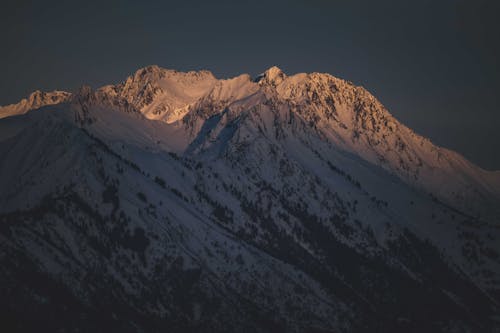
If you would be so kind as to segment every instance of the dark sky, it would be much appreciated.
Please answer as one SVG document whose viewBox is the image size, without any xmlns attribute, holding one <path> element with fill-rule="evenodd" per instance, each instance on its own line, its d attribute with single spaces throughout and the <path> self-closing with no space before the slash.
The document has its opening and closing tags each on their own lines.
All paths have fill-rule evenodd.
<svg viewBox="0 0 500 333">
<path fill-rule="evenodd" d="M 474 162 L 487 169 L 500 169 L 500 22 L 500 3 L 492 0 L 423 0 L 415 1 L 393 0 L 377 0 L 196 1 L 192 0 L 151 2 L 143 1 L 33 1 L 3 1 L 0 7 L 0 105 L 16 102 L 34 90 L 73 90 L 85 83 L 95 87 L 120 81 L 140 67 L 151 64 L 179 70 L 209 69 L 218 77 L 230 77 L 242 73 L 257 74 L 275 64 L 288 73 L 319 71 L 326 72 L 364 86 L 378 97 L 399 120 L 436 143 L 458 151 Z"/>
</svg>

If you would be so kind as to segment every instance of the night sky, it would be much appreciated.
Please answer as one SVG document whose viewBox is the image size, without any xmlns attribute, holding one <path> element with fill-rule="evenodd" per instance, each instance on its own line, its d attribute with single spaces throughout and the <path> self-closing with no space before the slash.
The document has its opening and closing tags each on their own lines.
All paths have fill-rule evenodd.
<svg viewBox="0 0 500 333">
<path fill-rule="evenodd" d="M 0 105 L 14 103 L 35 90 L 74 90 L 84 83 L 95 87 L 120 81 L 140 67 L 152 64 L 179 70 L 209 69 L 219 78 L 231 77 L 243 73 L 258 74 L 274 64 L 289 74 L 300 72 L 327 72 L 366 87 L 402 122 L 438 144 L 458 151 L 474 162 L 487 169 L 500 169 L 500 22 L 500 5 L 498 1 L 480 0 L 436 0 L 430 1 L 376 0 L 198 1 L 169 1 L 155 2 L 123 0 L 104 4 L 96 1 L 2 1 L 0 12 Z"/>
</svg>

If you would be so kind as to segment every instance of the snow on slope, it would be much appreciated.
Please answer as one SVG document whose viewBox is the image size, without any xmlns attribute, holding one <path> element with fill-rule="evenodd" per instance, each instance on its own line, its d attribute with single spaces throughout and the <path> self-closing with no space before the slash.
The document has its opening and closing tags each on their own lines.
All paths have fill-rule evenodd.
<svg viewBox="0 0 500 333">
<path fill-rule="evenodd" d="M 4 115 L 24 113 L 29 109 L 34 109 L 51 102 L 58 103 L 70 100 L 87 99 L 87 104 L 101 104 L 103 108 L 116 108 L 130 112 L 142 113 L 148 119 L 159 120 L 172 125 L 165 133 L 175 133 L 160 142 L 169 143 L 170 150 L 178 152 L 188 149 L 192 150 L 195 144 L 188 144 L 199 135 L 200 131 L 209 129 L 206 120 L 213 116 L 223 115 L 226 108 L 237 114 L 252 108 L 260 108 L 267 103 L 303 118 L 330 144 L 387 170 L 411 185 L 433 195 L 440 200 L 472 215 L 494 221 L 500 221 L 500 207 L 496 204 L 500 199 L 500 172 L 485 171 L 471 163 L 457 153 L 434 145 L 427 139 L 416 134 L 393 117 L 378 100 L 363 88 L 327 74 L 317 73 L 308 74 L 302 73 L 288 76 L 275 66 L 262 73 L 255 81 L 245 74 L 228 80 L 218 80 L 208 71 L 183 73 L 154 66 L 150 66 L 139 70 L 120 84 L 103 87 L 93 92 L 87 87 L 70 99 L 70 94 L 61 92 L 46 94 L 35 92 L 30 98 L 15 105 L 6 107 Z"/>
<path fill-rule="evenodd" d="M 498 173 L 485 172 L 456 154 L 433 145 L 395 120 L 375 98 L 363 89 L 324 73 L 286 75 L 275 66 L 253 80 L 247 75 L 220 81 L 207 72 L 180 73 L 152 66 L 139 70 L 123 83 L 94 90 L 84 87 L 66 102 L 0 121 L 0 257 L 5 270 L 0 275 L 0 283 L 20 308 L 33 303 L 31 294 L 50 300 L 55 296 L 17 270 L 21 261 L 31 277 L 48 276 L 76 299 L 74 307 L 60 309 L 68 315 L 85 312 L 88 324 L 102 320 L 93 310 L 119 319 L 108 325 L 123 330 L 195 330 L 271 332 L 282 331 L 446 331 L 452 327 L 473 331 L 498 329 L 497 311 L 500 298 L 500 251 L 497 213 Z M 79 315 L 64 327 L 83 324 Z M 35 309 L 58 312 L 55 305 Z"/>
<path fill-rule="evenodd" d="M 208 71 L 193 72 L 184 73 L 171 70 L 166 70 L 153 65 L 139 70 L 132 76 L 128 77 L 125 82 L 118 85 L 101 88 L 106 92 L 124 98 L 132 105 L 150 119 L 162 120 L 168 123 L 174 122 L 182 118 L 188 111 L 190 105 L 208 93 L 213 87 L 217 83 L 217 79 Z"/>
<path fill-rule="evenodd" d="M 72 104 L 85 103 L 144 115 L 148 119 L 163 121 L 171 126 L 152 125 L 166 128 L 152 133 L 147 129 L 143 135 L 150 138 L 149 146 L 154 147 L 160 142 L 171 150 L 180 153 L 185 151 L 192 152 L 203 139 L 203 134 L 216 130 L 209 126 L 218 117 L 236 117 L 244 111 L 268 106 L 279 109 L 293 117 L 300 117 L 310 124 L 310 128 L 332 146 L 359 157 L 363 160 L 383 168 L 394 174 L 405 182 L 470 215 L 495 222 L 500 220 L 500 173 L 485 171 L 471 163 L 457 153 L 436 146 L 427 139 L 418 135 L 395 119 L 376 98 L 362 88 L 327 74 L 316 73 L 288 76 L 277 67 L 270 68 L 253 81 L 247 74 L 226 80 L 218 80 L 208 71 L 184 73 L 150 66 L 139 70 L 122 83 L 103 87 L 95 91 L 85 88 L 70 98 L 70 94 L 60 92 L 53 95 L 36 92 L 28 99 L 8 108 L 9 112 L 18 113 L 37 108 L 50 102 L 57 103 L 72 100 Z M 125 128 L 118 136 L 124 136 L 129 129 Z M 106 124 L 103 131 L 109 131 Z M 133 122 L 126 127 L 134 127 Z"/>
<path fill-rule="evenodd" d="M 278 104 L 283 103 L 294 112 L 304 117 L 334 145 L 359 156 L 363 159 L 380 166 L 394 173 L 407 182 L 437 196 L 448 203 L 452 203 L 476 214 L 480 212 L 488 212 L 486 218 L 499 220 L 500 216 L 500 208 L 493 207 L 500 199 L 500 179 L 497 172 L 488 172 L 474 165 L 458 154 L 449 150 L 435 146 L 429 140 L 418 135 L 395 119 L 375 97 L 362 88 L 327 74 L 299 74 L 283 79 L 284 74 L 277 74 L 278 69 L 273 68 L 270 73 L 271 77 L 279 77 L 278 81 L 272 85 L 277 87 L 270 92 L 275 92 Z"/>
</svg>

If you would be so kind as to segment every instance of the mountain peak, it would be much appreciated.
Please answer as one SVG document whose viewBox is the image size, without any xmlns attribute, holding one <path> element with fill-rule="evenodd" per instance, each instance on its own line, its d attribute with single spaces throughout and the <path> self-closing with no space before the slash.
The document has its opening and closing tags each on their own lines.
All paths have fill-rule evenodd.
<svg viewBox="0 0 500 333">
<path fill-rule="evenodd" d="M 265 75 L 270 78 L 274 78 L 280 76 L 285 75 L 283 71 L 278 67 L 276 66 L 272 66 L 264 72 Z"/>
<path fill-rule="evenodd" d="M 34 109 L 37 109 L 44 106 L 57 104 L 65 102 L 69 100 L 71 96 L 71 93 L 63 91 L 57 91 L 45 92 L 38 90 L 36 90 L 27 97 L 23 99 L 17 103 L 4 106 L 0 106 L 0 119 L 3 118 L 16 115 L 20 115 Z"/>
<path fill-rule="evenodd" d="M 158 80 L 164 77 L 165 75 L 166 70 L 156 65 L 151 65 L 138 69 L 130 79 L 132 79 L 135 81 L 147 81 Z"/>
<path fill-rule="evenodd" d="M 36 90 L 30 94 L 28 98 L 30 100 L 37 98 L 38 98 L 43 95 L 43 92 L 39 90 Z"/>
<path fill-rule="evenodd" d="M 272 66 L 264 72 L 258 76 L 256 80 L 255 81 L 262 85 L 264 85 L 268 84 L 274 86 L 276 86 L 283 82 L 286 77 L 287 77 L 285 73 L 278 67 L 276 66 Z"/>
<path fill-rule="evenodd" d="M 201 70 L 197 71 L 195 70 L 183 72 L 172 69 L 163 68 L 157 65 L 151 65 L 144 67 L 137 70 L 132 77 L 137 81 L 145 80 L 149 81 L 161 79 L 168 77 L 181 77 L 185 79 L 191 78 L 192 79 L 197 79 L 210 78 L 215 79 L 214 75 L 210 71 L 206 70 Z"/>
</svg>

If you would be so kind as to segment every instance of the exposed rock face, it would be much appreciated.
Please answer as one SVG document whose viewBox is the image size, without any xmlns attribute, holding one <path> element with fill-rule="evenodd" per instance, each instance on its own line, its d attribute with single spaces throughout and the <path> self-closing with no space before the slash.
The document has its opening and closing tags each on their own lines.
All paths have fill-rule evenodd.
<svg viewBox="0 0 500 333">
<path fill-rule="evenodd" d="M 482 170 L 457 154 L 432 144 L 397 121 L 371 93 L 346 81 L 322 73 L 287 75 L 274 66 L 254 80 L 248 74 L 220 81 L 207 71 L 183 73 L 152 66 L 141 69 L 123 82 L 94 90 L 85 86 L 74 94 L 60 93 L 60 103 L 47 104 L 47 97 L 35 96 L 24 103 L 25 116 L 0 120 L 0 304 L 3 323 L 21 331 L 59 330 L 143 332 L 181 331 L 226 332 L 401 332 L 494 331 L 499 329 L 500 275 L 500 174 Z"/>
</svg>

